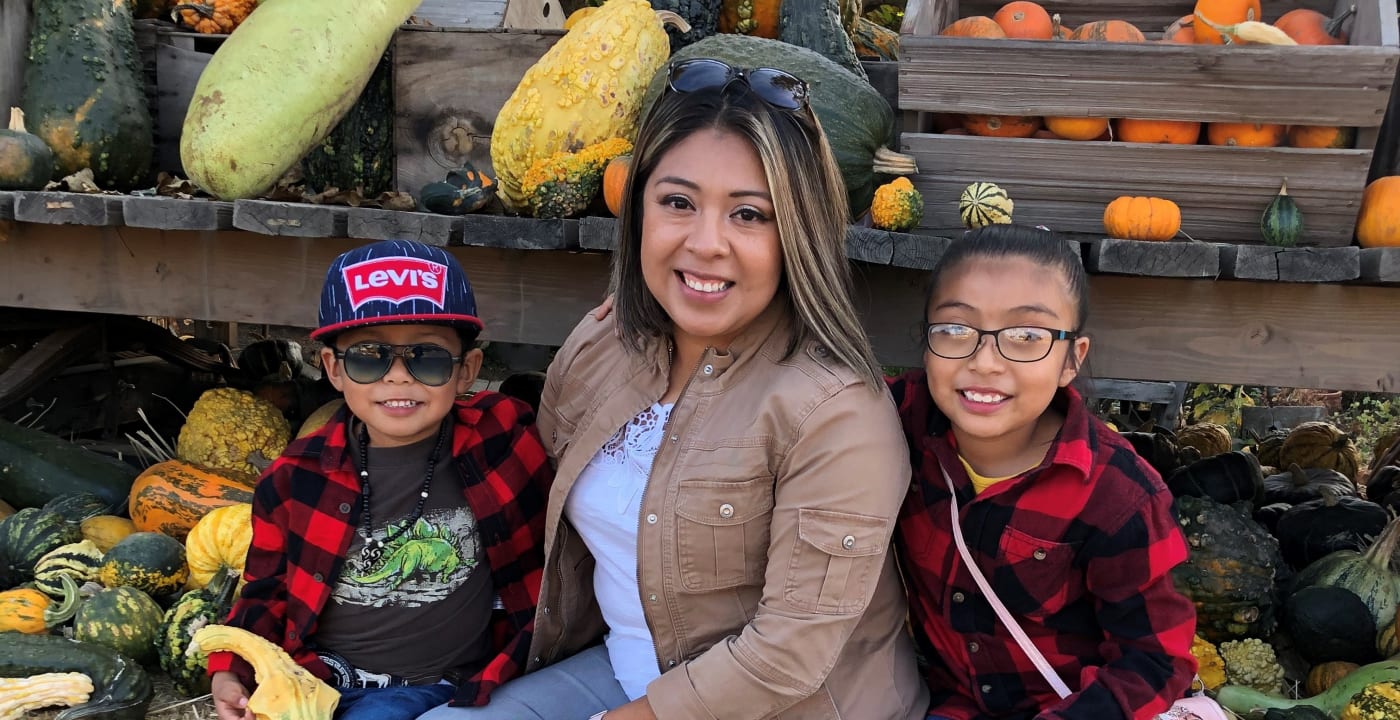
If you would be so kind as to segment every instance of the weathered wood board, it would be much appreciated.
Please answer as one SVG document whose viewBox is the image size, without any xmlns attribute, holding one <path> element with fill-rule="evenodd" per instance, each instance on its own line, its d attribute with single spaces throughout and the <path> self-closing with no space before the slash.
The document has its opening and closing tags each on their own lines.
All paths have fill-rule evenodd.
<svg viewBox="0 0 1400 720">
<path fill-rule="evenodd" d="M 1400 336 L 1394 332 L 1395 288 L 1336 284 L 1297 284 L 1094 275 L 1090 284 L 1096 303 L 1088 331 L 1093 339 L 1090 369 L 1095 376 L 1143 380 L 1220 382 L 1392 392 L 1400 391 Z M 161 231 L 133 228 L 83 228 L 16 223 L 8 241 L 0 244 L 0 306 L 79 310 L 136 315 L 160 315 L 309 327 L 314 325 L 318 292 L 331 259 L 364 240 L 280 237 L 244 232 Z M 608 253 L 542 252 L 453 247 L 472 280 L 491 340 L 556 345 L 607 292 Z M 855 263 L 856 300 L 882 363 L 915 366 L 921 361 L 920 325 L 927 271 Z M 1326 324 L 1299 320 L 1326 316 Z"/>
<path fill-rule="evenodd" d="M 123 201 L 124 223 L 130 226 L 163 229 L 198 230 L 225 230 L 233 227 L 233 203 L 208 200 L 191 200 L 162 197 L 125 197 Z"/>
<path fill-rule="evenodd" d="M 501 26 L 507 7 L 507 0 L 424 0 L 413 13 L 417 19 L 438 27 L 496 28 Z"/>
<path fill-rule="evenodd" d="M 1294 248 L 1290 249 L 1262 246 L 1221 246 L 1221 275 L 1227 278 L 1289 282 L 1340 282 L 1354 280 L 1361 276 L 1359 248 L 1353 246 L 1329 248 Z"/>
<path fill-rule="evenodd" d="M 413 240 L 431 245 L 444 246 L 451 244 L 461 244 L 462 234 L 462 220 L 458 217 L 419 212 L 409 212 L 364 208 L 355 208 L 348 213 L 347 236 L 366 240 L 395 239 Z"/>
<path fill-rule="evenodd" d="M 1085 265 L 1090 272 L 1171 277 L 1215 278 L 1220 272 L 1220 246 L 1212 243 L 1178 242 L 1153 242 L 1106 238 L 1086 244 Z"/>
<path fill-rule="evenodd" d="M 1369 283 L 1396 285 L 1400 285 L 1400 247 L 1395 248 L 1372 248 L 1360 250 L 1360 280 Z"/>
<path fill-rule="evenodd" d="M 348 207 L 254 200 L 238 200 L 234 202 L 233 226 L 238 229 L 271 235 L 319 238 L 335 238 L 347 236 Z"/>
<path fill-rule="evenodd" d="M 921 172 L 911 179 L 926 200 L 922 226 L 938 232 L 961 231 L 956 205 L 963 188 L 975 181 L 992 181 L 1004 188 L 1015 201 L 1014 219 L 1021 224 L 1044 225 L 1056 231 L 1101 234 L 1103 209 L 1120 195 L 1156 196 L 1173 200 L 1181 207 L 1183 231 L 1200 241 L 1260 244 L 1258 217 L 1287 177 L 1288 190 L 1308 219 L 1302 245 L 1317 246 L 1349 245 L 1369 165 L 1369 151 L 1152 145 L 1148 144 L 1000 138 L 906 132 L 902 137 L 902 149 L 915 157 Z"/>
<path fill-rule="evenodd" d="M 76 193 L 37 191 L 15 192 L 14 216 L 17 221 L 32 223 L 102 226 L 123 224 L 122 207 L 123 197 L 119 195 L 85 194 Z"/>
</svg>

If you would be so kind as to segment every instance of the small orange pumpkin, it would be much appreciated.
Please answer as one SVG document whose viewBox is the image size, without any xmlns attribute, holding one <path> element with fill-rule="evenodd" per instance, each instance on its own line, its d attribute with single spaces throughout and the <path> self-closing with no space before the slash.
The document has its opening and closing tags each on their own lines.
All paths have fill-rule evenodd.
<svg viewBox="0 0 1400 720">
<path fill-rule="evenodd" d="M 1123 142 L 1166 144 L 1195 144 L 1199 141 L 1202 123 L 1189 121 L 1174 121 L 1122 118 L 1116 122 L 1116 138 Z"/>
<path fill-rule="evenodd" d="M 1288 145 L 1295 148 L 1332 149 L 1349 149 L 1353 146 L 1355 139 L 1355 129 L 1347 127 L 1294 125 L 1287 129 Z"/>
<path fill-rule="evenodd" d="M 627 180 L 630 173 L 631 155 L 621 155 L 610 160 L 604 171 L 603 182 L 603 194 L 606 207 L 615 216 L 620 217 L 625 194 Z"/>
<path fill-rule="evenodd" d="M 1306 678 L 1304 689 L 1309 697 L 1322 694 L 1340 680 L 1359 668 L 1359 664 L 1343 661 L 1330 661 L 1317 664 L 1311 668 Z"/>
<path fill-rule="evenodd" d="M 1393 247 L 1400 248 L 1400 176 L 1388 176 L 1379 178 L 1369 184 L 1364 192 L 1356 228 L 1358 242 L 1362 248 Z"/>
<path fill-rule="evenodd" d="M 974 135 L 987 137 L 1024 138 L 1031 136 L 1042 127 L 1040 117 L 1023 116 L 970 115 L 965 115 L 963 120 L 964 128 Z"/>
<path fill-rule="evenodd" d="M 1109 118 L 1050 117 L 1044 118 L 1046 128 L 1057 137 L 1068 140 L 1083 141 L 1097 140 L 1109 130 Z"/>
<path fill-rule="evenodd" d="M 998 39 L 1007 37 L 1005 31 L 991 18 L 984 16 L 970 16 L 956 21 L 943 29 L 939 34 L 944 36 L 978 38 L 989 38 Z"/>
<path fill-rule="evenodd" d="M 1195 44 L 1225 45 L 1225 40 L 1222 34 L 1201 20 L 1205 18 L 1219 26 L 1226 26 L 1248 21 L 1260 21 L 1262 17 L 1261 4 L 1260 0 L 1197 0 L 1193 14 L 1196 19 L 1194 27 Z"/>
<path fill-rule="evenodd" d="M 1277 147 L 1283 144 L 1286 138 L 1286 126 L 1279 124 L 1251 123 L 1210 123 L 1207 128 L 1207 140 L 1211 145 L 1237 147 Z"/>
<path fill-rule="evenodd" d="M 1353 4 L 1346 12 L 1332 19 L 1317 10 L 1298 8 L 1283 14 L 1273 25 L 1278 28 L 1300 45 L 1347 45 L 1349 40 L 1348 35 L 1342 28 L 1348 18 L 1356 12 L 1356 8 Z"/>
<path fill-rule="evenodd" d="M 129 514 L 137 530 L 141 532 L 159 532 L 182 541 L 198 521 L 214 509 L 232 504 L 252 502 L 252 490 L 249 485 L 221 476 L 192 464 L 179 461 L 166 461 L 149 467 L 138 476 L 132 486 L 129 498 Z"/>
<path fill-rule="evenodd" d="M 30 588 L 19 588 L 0 592 L 0 633 L 9 632 L 16 632 L 24 634 L 40 634 L 47 631 L 48 624 L 44 616 L 45 612 L 51 605 L 51 599 L 40 591 Z"/>
<path fill-rule="evenodd" d="M 1174 44 L 1195 44 L 1195 15 L 1186 15 L 1175 21 L 1165 29 L 1160 42 Z"/>
<path fill-rule="evenodd" d="M 1008 38 L 1023 39 L 1051 39 L 1053 35 L 1053 24 L 1050 16 L 1043 6 L 1029 0 L 1014 0 L 1001 7 L 992 19 L 1002 28 Z"/>
<path fill-rule="evenodd" d="M 1180 208 L 1172 201 L 1154 197 L 1140 197 L 1122 196 L 1109 203 L 1104 212 L 1104 226 L 1109 236 L 1113 238 L 1148 241 L 1168 241 L 1175 237 L 1181 226 Z"/>
<path fill-rule="evenodd" d="M 1146 42 L 1146 38 L 1138 28 L 1130 23 L 1120 20 L 1106 20 L 1090 22 L 1080 26 L 1070 35 L 1069 39 L 1074 40 L 1111 42 Z"/>
</svg>

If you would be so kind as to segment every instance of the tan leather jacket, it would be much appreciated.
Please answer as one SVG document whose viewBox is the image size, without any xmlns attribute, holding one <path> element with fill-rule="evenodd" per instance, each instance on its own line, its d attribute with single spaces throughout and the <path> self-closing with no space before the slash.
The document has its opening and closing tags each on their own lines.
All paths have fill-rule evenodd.
<svg viewBox="0 0 1400 720">
<path fill-rule="evenodd" d="M 884 388 L 874 391 L 812 344 L 783 359 L 790 336 L 780 308 L 762 315 L 725 355 L 706 350 L 672 412 L 643 497 L 639 520 L 638 573 L 643 606 L 662 675 L 648 686 L 648 700 L 661 720 L 741 720 L 749 718 L 886 720 L 923 718 L 929 703 L 904 626 L 907 605 L 889 550 L 893 525 L 910 479 L 909 456 L 894 405 Z M 605 630 L 592 588 L 594 559 L 562 513 L 569 491 L 590 459 L 622 426 L 661 397 L 667 385 L 666 352 L 660 346 L 643 355 L 627 354 L 616 335 L 613 317 L 599 323 L 590 316 L 577 325 L 549 369 L 539 417 L 540 432 L 558 465 L 546 520 L 546 561 L 529 670 L 563 659 L 597 641 Z"/>
</svg>

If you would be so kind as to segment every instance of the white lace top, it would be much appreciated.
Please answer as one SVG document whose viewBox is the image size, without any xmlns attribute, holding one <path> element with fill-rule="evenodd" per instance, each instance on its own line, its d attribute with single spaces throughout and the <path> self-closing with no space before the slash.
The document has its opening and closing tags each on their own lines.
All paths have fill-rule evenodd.
<svg viewBox="0 0 1400 720">
<path fill-rule="evenodd" d="M 565 514 L 595 558 L 594 590 L 609 630 L 605 642 L 616 679 L 632 700 L 645 696 L 647 683 L 659 676 L 654 643 L 644 617 L 637 577 L 637 538 L 642 497 L 672 406 L 655 404 L 624 426 L 591 460 L 572 487 L 565 504 Z"/>
</svg>

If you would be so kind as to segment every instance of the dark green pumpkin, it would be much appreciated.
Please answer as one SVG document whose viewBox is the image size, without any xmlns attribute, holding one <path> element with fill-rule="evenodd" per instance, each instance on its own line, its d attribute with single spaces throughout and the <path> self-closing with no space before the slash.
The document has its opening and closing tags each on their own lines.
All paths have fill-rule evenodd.
<svg viewBox="0 0 1400 720">
<path fill-rule="evenodd" d="M 1167 477 L 1183 465 L 1182 458 L 1173 431 L 1149 423 L 1149 425 L 1136 431 L 1123 431 L 1119 433 L 1131 444 L 1138 455 L 1148 462 L 1163 478 Z"/>
<path fill-rule="evenodd" d="M 127 190 L 147 185 L 154 145 L 151 119 L 134 38 L 131 3 L 108 0 L 33 0 L 30 43 L 22 103 L 30 130 L 44 141 L 55 153 L 54 177 L 62 177 L 90 166 L 97 184 L 105 189 Z"/>
<path fill-rule="evenodd" d="M 24 508 L 0 522 L 0 568 L 0 588 L 12 587 L 32 578 L 35 565 L 40 558 L 58 547 L 83 540 L 78 524 L 69 522 L 57 513 L 46 511 L 40 508 Z"/>
<path fill-rule="evenodd" d="M 1261 216 L 1260 222 L 1261 234 L 1267 245 L 1278 247 L 1294 247 L 1303 231 L 1303 216 L 1296 203 L 1287 193 L 1286 181 L 1284 181 L 1278 193 L 1266 208 Z"/>
<path fill-rule="evenodd" d="M 440 214 L 459 215 L 471 213 L 484 207 L 495 195 L 497 187 L 493 179 L 471 166 L 467 165 L 453 170 L 448 173 L 445 181 L 432 183 L 424 186 L 420 192 L 420 204 L 424 210 Z"/>
<path fill-rule="evenodd" d="M 1378 537 L 1384 530 L 1390 518 L 1389 513 L 1377 503 L 1352 496 L 1339 495 L 1329 488 L 1323 491 L 1323 497 L 1293 506 L 1279 518 L 1274 535 L 1279 538 L 1281 551 L 1286 561 L 1295 568 L 1301 569 L 1334 552 L 1341 550 L 1361 551 L 1368 547 L 1372 538 Z"/>
<path fill-rule="evenodd" d="M 0 645 L 0 677 L 28 677 L 46 673 L 79 672 L 91 678 L 94 688 L 87 702 L 67 710 L 58 716 L 66 718 L 98 718 L 102 720 L 143 720 L 154 693 L 150 678 L 140 665 L 102 645 L 73 641 L 58 635 L 29 635 L 10 633 Z"/>
<path fill-rule="evenodd" d="M 1366 494 L 1368 498 L 1379 500 L 1400 489 L 1400 467 L 1394 466 L 1382 466 L 1370 475 L 1366 482 Z"/>
<path fill-rule="evenodd" d="M 74 618 L 73 631 L 74 639 L 104 646 L 144 664 L 149 664 L 156 659 L 156 644 L 163 615 L 160 606 L 146 593 L 132 587 L 119 587 L 100 590 L 82 604 Z"/>
<path fill-rule="evenodd" d="M 207 657 L 201 653 L 187 656 L 186 652 L 197 630 L 207 625 L 220 623 L 227 617 L 238 582 L 237 572 L 217 574 L 208 586 L 185 594 L 165 612 L 157 641 L 160 666 L 170 675 L 178 690 L 188 696 L 196 696 L 209 692 L 210 682 L 207 672 Z"/>
<path fill-rule="evenodd" d="M 1320 498 L 1325 488 L 1341 496 L 1357 496 L 1356 486 L 1346 476 L 1334 470 L 1323 468 L 1303 469 L 1295 463 L 1284 471 L 1263 479 L 1264 503 L 1280 503 L 1297 504 Z"/>
<path fill-rule="evenodd" d="M 87 492 L 76 492 L 62 495 L 54 498 L 43 505 L 42 509 L 58 513 L 70 522 L 79 523 L 90 518 L 111 513 L 114 508 L 103 498 L 93 493 Z"/>
<path fill-rule="evenodd" d="M 1312 563 L 1298 574 L 1294 586 L 1294 591 L 1313 586 L 1339 587 L 1355 593 L 1370 610 L 1377 627 L 1384 627 L 1395 621 L 1397 608 L 1400 604 L 1400 577 L 1392 568 L 1392 559 L 1400 539 L 1400 519 L 1391 521 L 1379 538 L 1363 552 L 1351 550 L 1338 550 Z"/>
<path fill-rule="evenodd" d="M 844 68 L 863 81 L 867 81 L 867 76 L 857 56 L 854 44 L 843 23 L 841 0 L 783 0 L 780 12 L 779 40 L 792 45 L 813 50 Z"/>
<path fill-rule="evenodd" d="M 1263 493 L 1263 476 L 1257 460 L 1250 454 L 1240 451 L 1234 451 L 1202 459 L 1180 468 L 1171 474 L 1166 481 L 1169 490 L 1176 496 L 1208 497 L 1222 503 L 1250 502 L 1255 507 L 1259 506 Z"/>
<path fill-rule="evenodd" d="M 1284 564 L 1278 552 L 1278 542 L 1237 506 L 1226 505 L 1207 498 L 1183 496 L 1175 499 L 1177 515 L 1189 549 L 1188 560 L 1172 569 L 1171 577 L 1176 588 L 1193 601 L 1197 610 L 1197 634 L 1214 643 L 1246 637 L 1268 637 L 1276 627 L 1279 598 L 1275 588 L 1276 571 Z"/>
<path fill-rule="evenodd" d="M 1317 586 L 1300 590 L 1288 598 L 1285 607 L 1284 621 L 1290 632 L 1295 650 L 1312 665 L 1333 661 L 1344 661 L 1363 665 L 1376 660 L 1376 627 L 1367 607 L 1355 593 L 1342 588 Z"/>
<path fill-rule="evenodd" d="M 173 594 L 182 588 L 188 577 L 184 546 L 178 541 L 164 534 L 152 532 L 139 532 L 126 536 L 106 553 L 98 573 L 98 582 L 109 588 L 124 586 L 133 587 L 158 598 Z"/>
<path fill-rule="evenodd" d="M 870 84 L 829 59 L 811 50 L 774 40 L 735 34 L 718 34 L 684 48 L 673 56 L 673 61 L 696 57 L 713 57 L 738 67 L 773 67 L 784 70 L 807 82 L 810 89 L 809 101 L 827 136 L 840 168 L 846 188 L 851 216 L 858 219 L 868 210 L 880 177 L 900 163 L 908 163 L 905 174 L 912 174 L 912 159 L 892 151 L 898 141 L 893 108 Z M 666 73 L 663 68 L 652 80 L 644 106 L 649 109 L 666 85 Z"/>
<path fill-rule="evenodd" d="M 309 152 L 302 162 L 304 176 L 308 187 L 314 192 L 321 192 L 332 187 L 342 190 L 359 190 L 364 197 L 374 197 L 393 188 L 394 151 L 393 146 L 394 98 L 392 78 L 392 51 L 388 51 L 381 59 L 357 101 L 326 138 Z"/>
<path fill-rule="evenodd" d="M 723 0 L 649 0 L 655 10 L 668 10 L 677 13 L 691 26 L 687 32 L 681 32 L 678 28 L 667 26 L 666 30 L 669 35 L 673 52 L 716 34 Z"/>
<path fill-rule="evenodd" d="M 1291 509 L 1292 505 L 1285 503 L 1270 503 L 1255 510 L 1251 517 L 1273 535 L 1277 537 L 1276 529 L 1279 520 L 1285 512 Z"/>
<path fill-rule="evenodd" d="M 23 111 L 15 106 L 11 111 L 8 129 L 0 129 L 0 190 L 38 190 L 44 187 L 52 176 L 54 159 L 52 151 L 42 139 L 26 131 Z"/>
</svg>

